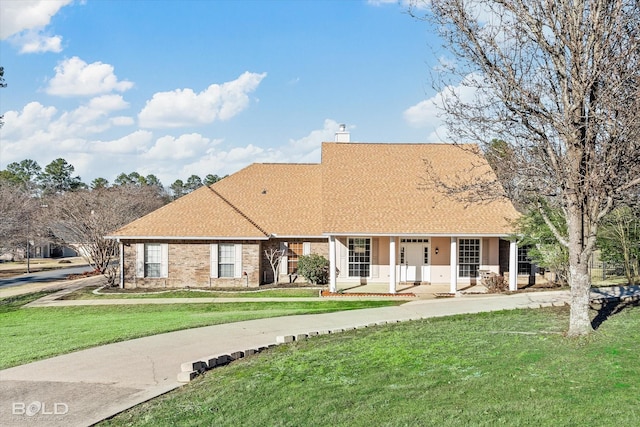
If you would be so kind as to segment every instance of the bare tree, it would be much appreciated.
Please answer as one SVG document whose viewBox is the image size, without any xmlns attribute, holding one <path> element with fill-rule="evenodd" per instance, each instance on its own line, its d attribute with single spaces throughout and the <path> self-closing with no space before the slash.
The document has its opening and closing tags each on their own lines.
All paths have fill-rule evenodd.
<svg viewBox="0 0 640 427">
<path fill-rule="evenodd" d="M 156 190 L 149 186 L 117 186 L 115 187 L 74 191 L 55 196 L 48 201 L 50 209 L 50 226 L 53 234 L 60 238 L 67 244 L 76 248 L 94 268 L 107 276 L 110 281 L 115 280 L 115 267 L 110 267 L 111 260 L 118 255 L 117 241 L 103 237 L 124 225 L 162 206 L 163 201 Z"/>
<path fill-rule="evenodd" d="M 5 253 L 14 251 L 18 248 L 23 248 L 27 250 L 27 242 L 33 236 L 37 235 L 36 225 L 39 223 L 34 216 L 37 211 L 38 200 L 32 197 L 20 186 L 4 180 L 0 180 L 0 255 Z"/>
<path fill-rule="evenodd" d="M 279 275 L 278 273 L 280 266 L 282 260 L 285 254 L 285 250 L 281 250 L 273 248 L 264 249 L 264 253 L 270 264 L 273 272 L 274 278 L 274 283 L 278 283 L 278 279 Z"/>
<path fill-rule="evenodd" d="M 590 279 L 588 265 L 596 240 L 596 234 L 603 217 L 631 195 L 637 198 L 640 176 L 640 2 L 629 0 L 431 0 L 429 12 L 423 17 L 434 23 L 457 61 L 440 73 L 447 124 L 453 138 L 490 144 L 494 138 L 504 141 L 510 155 L 502 160 L 511 171 L 518 171 L 514 194 L 523 206 L 538 207 L 545 200 L 550 206 L 559 208 L 566 218 L 567 230 L 562 232 L 540 211 L 558 241 L 568 248 L 571 292 L 570 336 L 586 335 L 592 331 L 589 315 Z M 455 85 L 461 85 L 463 90 L 455 90 Z M 421 10 L 413 7 L 412 14 Z"/>
</svg>

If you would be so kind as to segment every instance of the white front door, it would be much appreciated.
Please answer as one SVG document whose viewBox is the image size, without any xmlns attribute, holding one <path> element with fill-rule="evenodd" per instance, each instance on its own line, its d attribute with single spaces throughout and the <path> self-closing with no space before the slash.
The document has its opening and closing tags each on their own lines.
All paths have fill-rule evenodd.
<svg viewBox="0 0 640 427">
<path fill-rule="evenodd" d="M 430 264 L 429 260 L 430 250 L 430 245 L 426 242 L 421 242 L 417 243 L 403 243 L 400 247 L 400 282 L 417 282 L 430 281 Z"/>
</svg>

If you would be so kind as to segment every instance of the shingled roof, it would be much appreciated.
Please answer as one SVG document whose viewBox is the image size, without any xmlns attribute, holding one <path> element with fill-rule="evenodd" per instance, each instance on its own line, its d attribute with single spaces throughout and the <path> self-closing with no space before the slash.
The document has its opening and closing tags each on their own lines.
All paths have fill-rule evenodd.
<svg viewBox="0 0 640 427">
<path fill-rule="evenodd" d="M 450 185 L 495 180 L 495 176 L 491 168 L 475 145 L 430 144 L 383 144 L 325 143 L 322 150 L 323 180 L 323 230 L 328 234 L 369 234 L 395 235 L 410 234 L 433 235 L 505 235 L 514 232 L 510 222 L 519 215 L 507 197 L 497 197 L 499 193 L 488 195 L 482 203 L 470 202 L 471 194 L 448 195 L 442 186 L 433 182 L 433 176 Z"/>
<path fill-rule="evenodd" d="M 447 196 L 434 185 L 428 185 L 427 163 L 431 165 L 432 171 L 443 180 L 459 180 L 462 175 L 470 181 L 491 175 L 492 171 L 477 149 L 443 144 L 396 144 L 324 143 L 322 147 L 322 162 L 318 164 L 254 164 L 208 187 L 201 188 L 127 225 L 114 233 L 111 237 L 129 238 L 184 239 L 265 239 L 271 236 L 286 237 L 317 237 L 328 234 L 415 235 L 506 235 L 513 232 L 509 222 L 519 215 L 508 199 L 502 198 L 479 204 L 470 204 L 463 199 Z"/>
</svg>

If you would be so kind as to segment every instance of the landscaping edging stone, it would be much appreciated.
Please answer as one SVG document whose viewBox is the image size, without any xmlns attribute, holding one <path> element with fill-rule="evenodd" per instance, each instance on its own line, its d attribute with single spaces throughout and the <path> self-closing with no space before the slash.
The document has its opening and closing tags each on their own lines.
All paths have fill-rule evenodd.
<svg viewBox="0 0 640 427">
<path fill-rule="evenodd" d="M 416 317 L 414 318 L 383 321 L 352 327 L 337 328 L 329 330 L 309 331 L 311 332 L 292 335 L 281 335 L 276 337 L 274 344 L 263 347 L 210 356 L 187 362 L 181 364 L 181 372 L 178 373 L 177 378 L 178 382 L 186 383 L 191 381 L 207 371 L 214 369 L 221 366 L 225 366 L 232 362 L 246 357 L 255 355 L 268 349 L 281 345 L 304 340 L 321 335 L 334 334 L 350 331 L 397 323 L 411 321 L 420 320 L 424 317 Z"/>
</svg>

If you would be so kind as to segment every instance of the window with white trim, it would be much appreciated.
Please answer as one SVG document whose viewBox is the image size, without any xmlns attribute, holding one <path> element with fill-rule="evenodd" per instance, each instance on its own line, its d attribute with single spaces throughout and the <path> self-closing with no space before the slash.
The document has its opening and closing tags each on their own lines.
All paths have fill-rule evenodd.
<svg viewBox="0 0 640 427">
<path fill-rule="evenodd" d="M 480 239 L 459 239 L 459 254 L 458 258 L 459 266 L 459 277 L 477 277 L 480 263 Z"/>
<path fill-rule="evenodd" d="M 231 278 L 235 277 L 235 244 L 218 244 L 218 277 L 223 278 Z"/>
<path fill-rule="evenodd" d="M 348 261 L 349 277 L 369 277 L 370 273 L 371 253 L 371 238 L 348 238 Z"/>
<path fill-rule="evenodd" d="M 211 256 L 211 265 L 210 270 L 211 278 L 241 278 L 243 275 L 243 267 L 242 263 L 243 253 L 243 245 L 240 243 L 213 243 L 210 250 Z"/>
<path fill-rule="evenodd" d="M 528 276 L 531 275 L 531 271 L 532 267 L 531 264 L 531 260 L 528 254 L 530 248 L 525 246 L 521 247 L 519 245 L 517 254 L 518 260 L 518 275 L 524 275 Z"/>
<path fill-rule="evenodd" d="M 287 249 L 287 274 L 293 274 L 297 273 L 299 257 L 303 254 L 303 242 L 288 242 Z"/>
<path fill-rule="evenodd" d="M 136 259 L 135 273 L 137 278 L 164 278 L 168 277 L 168 243 L 135 243 Z"/>
<path fill-rule="evenodd" d="M 162 253 L 161 244 L 144 244 L 144 277 L 154 278 L 158 278 L 162 277 Z"/>
</svg>

